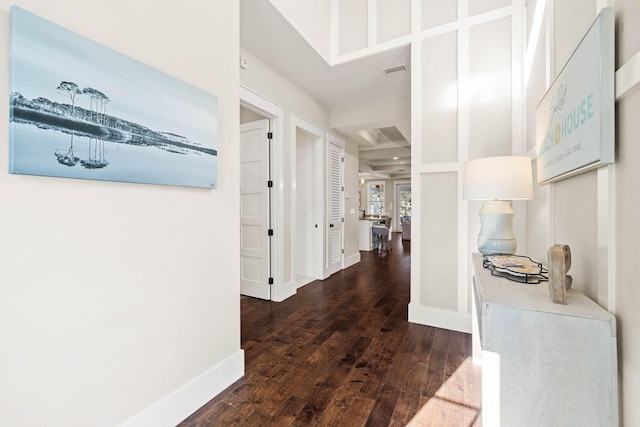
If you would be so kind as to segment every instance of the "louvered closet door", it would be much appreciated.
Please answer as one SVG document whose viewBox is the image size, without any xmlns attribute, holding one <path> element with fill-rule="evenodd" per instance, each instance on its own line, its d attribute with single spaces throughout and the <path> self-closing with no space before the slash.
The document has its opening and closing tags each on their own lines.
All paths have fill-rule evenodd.
<svg viewBox="0 0 640 427">
<path fill-rule="evenodd" d="M 328 221 L 329 219 L 327 248 L 328 272 L 329 276 L 343 268 L 343 196 L 343 155 L 344 149 L 330 137 L 328 147 L 328 159 L 327 163 L 328 167 Z"/>
</svg>

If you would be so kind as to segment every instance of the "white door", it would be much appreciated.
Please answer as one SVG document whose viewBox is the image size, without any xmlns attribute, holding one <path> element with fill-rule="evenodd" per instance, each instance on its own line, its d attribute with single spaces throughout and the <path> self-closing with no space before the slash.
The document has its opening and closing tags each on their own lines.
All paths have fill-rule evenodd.
<svg viewBox="0 0 640 427">
<path fill-rule="evenodd" d="M 269 278 L 270 268 L 269 237 L 269 142 L 268 138 L 269 126 L 269 120 L 262 120 L 240 125 L 240 221 L 241 231 L 240 250 L 241 294 L 262 299 L 271 300 Z"/>
<path fill-rule="evenodd" d="M 330 136 L 328 147 L 327 171 L 328 183 L 327 188 L 328 216 L 328 227 L 327 258 L 328 262 L 327 273 L 329 275 L 341 270 L 343 266 L 343 202 L 343 167 L 344 143 L 334 137 Z"/>
</svg>

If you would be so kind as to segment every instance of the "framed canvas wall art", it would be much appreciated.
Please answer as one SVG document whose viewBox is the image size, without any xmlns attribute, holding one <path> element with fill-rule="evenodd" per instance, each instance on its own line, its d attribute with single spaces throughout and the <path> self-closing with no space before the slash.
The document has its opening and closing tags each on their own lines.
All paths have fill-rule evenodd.
<svg viewBox="0 0 640 427">
<path fill-rule="evenodd" d="M 13 5 L 10 15 L 10 164 L 10 173 L 102 180 L 214 188 L 217 184 L 217 100 L 216 96 L 61 27 Z"/>
</svg>

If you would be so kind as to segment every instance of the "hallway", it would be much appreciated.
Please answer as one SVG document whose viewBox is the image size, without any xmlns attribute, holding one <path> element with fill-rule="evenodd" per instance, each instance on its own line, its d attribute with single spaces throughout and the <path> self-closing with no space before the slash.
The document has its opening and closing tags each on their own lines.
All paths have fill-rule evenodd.
<svg viewBox="0 0 640 427">
<path fill-rule="evenodd" d="M 241 297 L 242 347 L 245 351 L 245 375 L 183 422 L 180 426 L 388 426 L 480 426 L 480 368 L 471 365 L 471 335 L 406 322 L 410 293 L 410 241 L 401 241 L 401 233 L 394 233 L 391 252 L 386 256 L 378 256 L 377 251 L 361 252 L 362 262 L 335 274 L 323 281 L 316 281 L 298 290 L 296 295 L 281 303 Z"/>
</svg>

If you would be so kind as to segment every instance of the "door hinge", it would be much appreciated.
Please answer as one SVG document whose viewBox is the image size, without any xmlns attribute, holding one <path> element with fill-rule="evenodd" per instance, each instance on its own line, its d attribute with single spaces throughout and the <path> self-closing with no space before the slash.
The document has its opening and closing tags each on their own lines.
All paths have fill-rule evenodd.
<svg viewBox="0 0 640 427">
<path fill-rule="evenodd" d="M 273 236 L 274 234 L 274 230 L 272 229 L 268 229 L 268 236 Z"/>
<path fill-rule="evenodd" d="M 268 139 L 272 139 L 273 138 L 273 134 L 272 132 L 268 132 L 267 137 Z"/>
<path fill-rule="evenodd" d="M 270 188 L 274 187 L 273 186 L 273 182 L 272 180 L 268 180 L 267 185 Z"/>
<path fill-rule="evenodd" d="M 268 277 L 268 283 L 269 285 L 273 285 L 274 284 L 274 280 L 271 276 L 269 279 Z"/>
<path fill-rule="evenodd" d="M 344 186 L 342 186 L 341 189 L 341 191 L 345 192 L 344 191 Z"/>
<path fill-rule="evenodd" d="M 341 253 L 344 254 L 345 252 L 344 248 L 343 250 L 342 248 Z"/>
<path fill-rule="evenodd" d="M 345 157 L 342 157 L 341 160 L 343 163 L 345 161 Z"/>
</svg>

